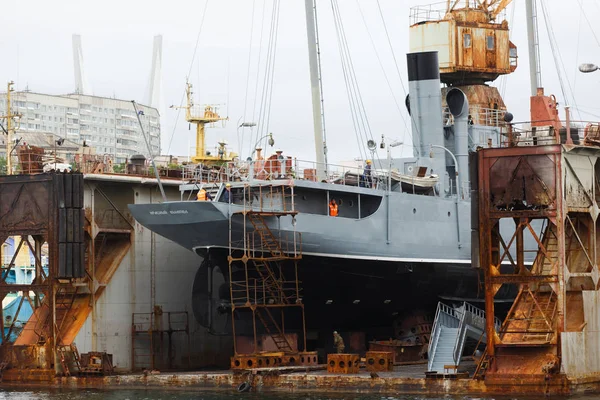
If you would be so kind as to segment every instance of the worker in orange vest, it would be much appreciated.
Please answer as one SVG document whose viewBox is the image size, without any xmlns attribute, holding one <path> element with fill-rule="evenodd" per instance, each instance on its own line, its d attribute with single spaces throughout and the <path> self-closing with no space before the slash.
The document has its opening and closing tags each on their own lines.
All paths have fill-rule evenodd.
<svg viewBox="0 0 600 400">
<path fill-rule="evenodd" d="M 335 200 L 333 199 L 332 198 L 329 204 L 329 215 L 335 217 L 339 216 L 338 215 L 338 206 Z"/>
<path fill-rule="evenodd" d="M 200 201 L 206 201 L 207 199 L 207 193 L 205 189 L 202 188 L 198 191 L 197 196 L 197 200 Z"/>
</svg>

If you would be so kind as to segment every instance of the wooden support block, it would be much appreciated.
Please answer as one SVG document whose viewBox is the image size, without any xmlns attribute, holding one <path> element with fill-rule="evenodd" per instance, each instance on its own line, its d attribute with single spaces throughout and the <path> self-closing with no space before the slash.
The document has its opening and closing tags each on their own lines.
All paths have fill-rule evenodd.
<svg viewBox="0 0 600 400">
<path fill-rule="evenodd" d="M 450 371 L 452 371 L 451 373 L 456 373 L 457 371 L 458 366 L 454 365 L 444 365 L 444 373 L 450 373 Z"/>
</svg>

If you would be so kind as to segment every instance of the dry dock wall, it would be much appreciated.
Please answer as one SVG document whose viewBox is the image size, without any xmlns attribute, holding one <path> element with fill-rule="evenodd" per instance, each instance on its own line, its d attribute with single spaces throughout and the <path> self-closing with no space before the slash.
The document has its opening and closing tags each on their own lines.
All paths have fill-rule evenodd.
<svg viewBox="0 0 600 400">
<path fill-rule="evenodd" d="M 107 227 L 115 220 L 118 228 L 128 227 L 118 213 L 110 210 L 118 209 L 131 223 L 131 246 L 119 263 L 109 281 L 96 283 L 99 288 L 106 285 L 97 299 L 95 313 L 90 313 L 75 340 L 80 352 L 104 351 L 113 355 L 113 363 L 118 370 L 131 370 L 133 353 L 132 330 L 132 313 L 150 313 L 157 309 L 164 314 L 168 312 L 187 312 L 189 317 L 189 344 L 185 333 L 173 333 L 171 365 L 175 368 L 188 368 L 188 353 L 191 368 L 214 366 L 228 366 L 233 349 L 231 338 L 211 335 L 195 321 L 192 309 L 192 287 L 196 272 L 202 260 L 193 253 L 139 225 L 128 213 L 126 204 L 158 202 L 162 200 L 157 187 L 153 185 L 97 181 L 86 179 L 84 201 L 85 207 L 92 209 L 94 220 Z M 161 340 L 154 340 L 155 356 L 155 369 L 168 369 L 168 335 L 164 334 Z M 150 352 L 150 342 L 148 337 L 138 336 L 135 345 L 137 354 Z M 180 195 L 177 186 L 164 186 L 169 201 L 180 200 Z M 136 369 L 150 367 L 149 359 L 136 358 Z"/>
</svg>

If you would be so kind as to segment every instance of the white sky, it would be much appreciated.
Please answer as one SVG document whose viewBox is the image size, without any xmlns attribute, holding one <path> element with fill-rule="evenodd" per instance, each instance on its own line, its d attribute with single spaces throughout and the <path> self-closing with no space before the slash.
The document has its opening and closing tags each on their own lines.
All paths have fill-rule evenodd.
<svg viewBox="0 0 600 400">
<path fill-rule="evenodd" d="M 151 63 L 153 35 L 163 34 L 163 96 L 165 105 L 180 104 L 188 71 L 195 90 L 196 103 L 228 103 L 219 110 L 231 118 L 224 128 L 209 129 L 206 144 L 209 148 L 222 138 L 228 141 L 232 150 L 238 150 L 236 122 L 257 120 L 252 111 L 255 101 L 260 104 L 261 96 L 254 93 L 259 49 L 260 26 L 264 3 L 268 4 L 264 27 L 269 27 L 271 0 L 208 0 L 205 24 L 201 33 L 196 63 L 190 65 L 206 0 L 139 1 L 29 0 L 5 2 L 0 16 L 2 60 L 0 64 L 0 82 L 15 80 L 18 89 L 57 94 L 71 92 L 74 88 L 71 34 L 82 34 L 85 69 L 95 94 L 145 102 Z M 314 152 L 304 9 L 304 0 L 282 0 L 281 5 L 273 98 L 268 131 L 273 132 L 277 147 L 301 159 L 314 159 Z M 394 150 L 394 156 L 411 155 L 410 140 L 402 118 L 408 118 L 403 105 L 405 95 L 393 62 L 375 0 L 358 0 L 402 111 L 402 117 L 395 105 L 358 10 L 357 0 L 338 0 L 369 122 L 376 141 L 384 134 L 391 139 L 404 139 L 406 146 Z M 599 86 L 600 74 L 583 75 L 576 70 L 581 62 L 600 62 L 600 28 L 591 29 L 587 21 L 594 23 L 600 18 L 600 7 L 595 0 L 544 0 L 549 13 L 570 84 L 580 110 L 600 116 L 600 109 L 595 96 Z M 330 0 L 318 0 L 329 162 L 351 159 L 360 155 L 351 120 L 338 52 Z M 504 100 L 517 121 L 529 120 L 529 81 L 524 0 L 514 0 L 507 12 L 513 34 L 512 39 L 519 51 L 519 68 L 508 78 Z M 409 7 L 432 3 L 424 0 L 380 0 L 405 87 L 408 45 Z M 194 131 L 189 131 L 182 112 L 177 122 L 177 111 L 164 109 L 166 125 L 162 129 L 163 154 L 167 152 L 172 134 L 171 154 L 186 155 L 194 140 Z M 564 104 L 541 10 L 539 6 L 543 86 Z M 250 33 L 253 20 L 254 30 L 246 116 L 244 110 Z M 244 158 L 248 155 L 251 131 L 247 129 L 241 133 L 244 140 Z M 264 65 L 268 31 L 264 30 L 261 69 Z M 581 119 L 595 119 L 593 115 L 582 113 Z M 516 7 L 512 22 L 512 7 Z"/>
</svg>

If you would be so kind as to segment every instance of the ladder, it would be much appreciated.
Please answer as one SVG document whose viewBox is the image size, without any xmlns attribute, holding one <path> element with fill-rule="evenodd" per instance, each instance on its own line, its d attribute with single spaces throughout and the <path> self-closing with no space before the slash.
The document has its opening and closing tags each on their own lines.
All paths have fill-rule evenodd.
<svg viewBox="0 0 600 400">
<path fill-rule="evenodd" d="M 261 240 L 262 248 L 269 251 L 272 257 L 282 257 L 284 253 L 277 238 L 273 234 L 266 224 L 263 218 L 260 214 L 250 212 L 248 215 L 250 221 L 254 228 L 255 232 L 258 233 Z"/>
<path fill-rule="evenodd" d="M 271 337 L 275 344 L 278 350 L 288 353 L 294 351 L 292 346 L 287 339 L 287 338 L 275 320 L 272 314 L 268 308 L 261 308 L 256 310 L 256 314 L 264 327 L 267 334 Z"/>
</svg>

